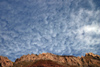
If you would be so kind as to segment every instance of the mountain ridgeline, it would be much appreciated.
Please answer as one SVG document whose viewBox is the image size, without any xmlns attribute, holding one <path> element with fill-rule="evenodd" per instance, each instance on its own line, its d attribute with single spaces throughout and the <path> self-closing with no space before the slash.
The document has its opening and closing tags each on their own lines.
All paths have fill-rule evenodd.
<svg viewBox="0 0 100 67">
<path fill-rule="evenodd" d="M 19 58 L 16 59 L 15 62 L 10 61 L 7 57 L 0 56 L 0 67 L 100 67 L 100 56 L 92 53 L 86 53 L 85 56 L 80 57 L 70 56 L 65 56 L 57 55 L 50 53 L 43 53 L 38 55 L 34 54 L 29 55 L 28 53 L 28 55 L 24 55 Z"/>
</svg>

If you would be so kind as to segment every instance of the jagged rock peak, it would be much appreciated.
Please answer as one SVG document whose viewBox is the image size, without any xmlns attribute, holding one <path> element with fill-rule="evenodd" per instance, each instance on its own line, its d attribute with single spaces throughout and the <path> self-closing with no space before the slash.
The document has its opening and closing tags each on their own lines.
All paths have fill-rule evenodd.
<svg viewBox="0 0 100 67">
<path fill-rule="evenodd" d="M 91 56 L 96 59 L 100 59 L 100 56 L 92 53 L 91 51 L 90 53 L 86 53 L 85 56 Z"/>
<path fill-rule="evenodd" d="M 86 53 L 85 56 L 93 56 L 93 57 L 98 55 L 91 53 L 93 52 L 88 52 L 90 53 Z"/>
</svg>

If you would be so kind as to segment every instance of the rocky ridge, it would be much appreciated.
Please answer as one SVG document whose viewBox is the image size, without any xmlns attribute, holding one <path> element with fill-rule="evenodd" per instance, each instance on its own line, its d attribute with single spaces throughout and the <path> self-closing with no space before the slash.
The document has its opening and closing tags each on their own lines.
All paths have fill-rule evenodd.
<svg viewBox="0 0 100 67">
<path fill-rule="evenodd" d="M 8 67 L 13 66 L 13 62 L 11 61 L 6 57 L 0 56 L 0 67 Z"/>
<path fill-rule="evenodd" d="M 29 67 L 34 67 L 35 64 L 33 64 L 37 62 L 38 63 L 37 61 L 41 60 L 44 62 L 48 63 L 47 62 L 49 61 L 43 61 L 44 60 L 51 60 L 49 62 L 52 63 L 54 62 L 57 63 L 56 66 L 58 63 L 58 67 L 61 65 L 63 66 L 61 67 L 100 67 L 100 56 L 92 53 L 86 53 L 85 56 L 80 57 L 70 56 L 61 56 L 50 53 L 44 53 L 37 55 L 33 54 L 29 55 L 28 53 L 28 55 L 24 55 L 19 58 L 16 59 L 13 65 L 12 64 L 8 66 L 9 67 L 9 66 L 18 67 L 19 64 L 19 67 L 26 67 L 24 66 Z M 3 63 L 4 62 L 0 60 L 1 66 L 2 67 L 4 67 Z M 46 64 L 42 67 L 47 67 L 46 65 L 48 64 Z M 27 63 L 29 64 L 31 65 L 27 65 Z M 24 65 L 25 62 L 26 65 Z M 48 66 L 48 67 L 51 67 L 50 66 Z M 53 67 L 55 66 L 51 66 L 52 67 Z M 53 62 L 51 62 L 52 60 Z M 42 63 L 41 65 L 43 65 Z"/>
</svg>

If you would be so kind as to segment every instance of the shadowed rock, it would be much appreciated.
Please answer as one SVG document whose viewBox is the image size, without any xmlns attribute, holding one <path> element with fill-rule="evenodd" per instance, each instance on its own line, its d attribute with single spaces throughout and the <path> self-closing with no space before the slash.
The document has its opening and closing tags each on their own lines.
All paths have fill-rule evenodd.
<svg viewBox="0 0 100 67">
<path fill-rule="evenodd" d="M 54 62 L 50 60 L 41 60 L 37 61 L 33 64 L 30 66 L 27 67 L 65 67 L 61 65 L 56 63 L 57 62 Z"/>
</svg>

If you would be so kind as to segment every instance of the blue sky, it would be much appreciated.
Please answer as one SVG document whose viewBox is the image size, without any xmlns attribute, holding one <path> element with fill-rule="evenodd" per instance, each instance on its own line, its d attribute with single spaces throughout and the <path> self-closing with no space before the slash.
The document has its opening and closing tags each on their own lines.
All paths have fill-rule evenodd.
<svg viewBox="0 0 100 67">
<path fill-rule="evenodd" d="M 92 52 L 100 55 L 100 0 L 76 0 L 23 0 L 0 0 L 0 55 L 5 56 L 7 56 L 10 60 L 14 61 L 15 59 L 20 57 L 20 56 L 34 53 L 35 54 L 39 54 L 45 52 L 47 52 L 60 55 L 68 55 L 81 56 L 88 52 Z"/>
</svg>

